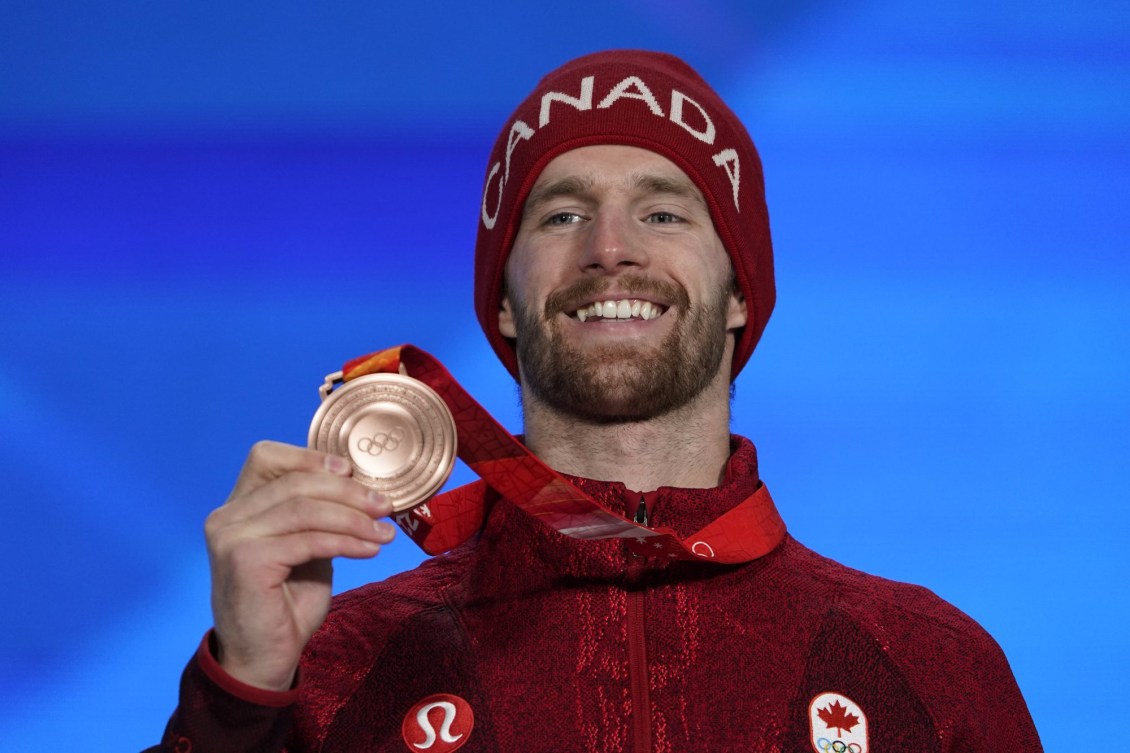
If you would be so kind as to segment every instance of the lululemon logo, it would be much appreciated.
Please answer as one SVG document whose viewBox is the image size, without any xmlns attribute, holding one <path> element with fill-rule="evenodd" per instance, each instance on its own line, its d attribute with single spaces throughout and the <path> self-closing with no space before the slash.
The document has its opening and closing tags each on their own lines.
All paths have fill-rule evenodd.
<svg viewBox="0 0 1130 753">
<path fill-rule="evenodd" d="M 474 723 L 473 711 L 465 700 L 452 694 L 441 693 L 426 697 L 413 706 L 405 716 L 402 725 L 402 736 L 409 750 L 433 753 L 449 753 L 463 746 L 469 739 Z"/>
<path fill-rule="evenodd" d="M 397 428 L 389 432 L 377 432 L 370 436 L 363 437 L 358 441 L 357 448 L 361 451 L 373 456 L 379 456 L 386 451 L 396 451 L 404 437 L 401 429 Z"/>
</svg>

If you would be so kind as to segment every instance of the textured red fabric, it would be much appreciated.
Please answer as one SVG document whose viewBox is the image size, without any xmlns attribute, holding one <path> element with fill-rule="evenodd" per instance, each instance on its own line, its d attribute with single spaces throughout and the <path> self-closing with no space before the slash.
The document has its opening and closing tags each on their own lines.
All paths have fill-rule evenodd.
<svg viewBox="0 0 1130 753">
<path fill-rule="evenodd" d="M 668 54 L 635 50 L 616 50 L 590 54 L 569 62 L 546 75 L 531 94 L 516 109 L 499 136 L 489 158 L 477 238 L 474 281 L 476 313 L 488 339 L 505 366 L 517 379 L 518 369 L 514 344 L 498 331 L 504 265 L 516 235 L 526 198 L 540 173 L 553 158 L 571 149 L 600 144 L 637 146 L 660 154 L 678 165 L 702 191 L 717 232 L 733 262 L 738 284 L 747 301 L 748 321 L 736 343 L 731 374 L 734 378 L 750 357 L 774 307 L 775 291 L 771 241 L 760 158 L 743 124 L 710 87 L 686 62 Z"/>
<path fill-rule="evenodd" d="M 614 753 L 638 750 L 643 727 L 651 751 L 810 751 L 809 703 L 829 690 L 851 698 L 867 715 L 870 751 L 993 753 L 1042 750 L 1034 727 L 1001 649 L 975 622 L 925 589 L 866 575 L 820 557 L 790 538 L 770 554 L 746 564 L 731 566 L 634 558 L 616 540 L 580 541 L 561 536 L 502 500 L 494 502 L 480 537 L 410 573 L 342 595 L 304 654 L 299 702 L 285 710 L 233 696 L 191 662 L 182 683 L 181 704 L 166 733 L 165 751 L 187 739 L 196 751 L 405 751 L 402 720 L 418 701 L 438 693 L 457 695 L 474 709 L 474 730 L 461 751 L 588 751 Z M 725 484 L 714 490 L 659 489 L 650 516 L 684 534 L 701 528 L 743 498 L 758 483 L 754 448 L 743 441 L 731 459 Z M 640 497 L 615 483 L 573 480 L 604 504 L 634 513 Z M 632 666 L 630 646 L 642 641 L 645 666 Z M 632 690 L 633 676 L 646 682 L 646 695 Z"/>
<path fill-rule="evenodd" d="M 210 645 L 211 631 L 204 639 L 182 676 L 179 705 L 167 726 L 160 745 L 147 751 L 168 751 L 172 753 L 203 753 L 207 751 L 283 751 L 290 733 L 293 715 L 290 708 L 301 697 L 298 690 L 278 694 L 248 686 L 226 674 L 214 659 L 214 647 Z"/>
</svg>

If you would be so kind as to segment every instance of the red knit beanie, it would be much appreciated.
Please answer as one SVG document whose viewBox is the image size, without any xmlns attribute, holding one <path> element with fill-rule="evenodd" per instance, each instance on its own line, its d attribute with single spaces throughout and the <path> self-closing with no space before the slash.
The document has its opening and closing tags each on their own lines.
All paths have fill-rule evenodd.
<svg viewBox="0 0 1130 753">
<path fill-rule="evenodd" d="M 497 140 L 489 160 L 482 201 L 475 260 L 475 307 L 481 326 L 502 362 L 517 379 L 518 369 L 514 343 L 500 333 L 498 323 L 505 263 L 517 233 L 527 196 L 546 165 L 561 153 L 581 147 L 602 144 L 637 146 L 657 153 L 677 164 L 700 189 L 709 208 L 716 231 L 732 259 L 737 281 L 747 304 L 747 323 L 738 335 L 731 372 L 734 378 L 750 357 L 774 306 L 775 292 L 771 243 L 760 158 L 743 124 L 692 67 L 672 55 L 645 51 L 621 50 L 589 54 L 569 62 L 545 76 L 533 92 L 518 106 Z"/>
</svg>

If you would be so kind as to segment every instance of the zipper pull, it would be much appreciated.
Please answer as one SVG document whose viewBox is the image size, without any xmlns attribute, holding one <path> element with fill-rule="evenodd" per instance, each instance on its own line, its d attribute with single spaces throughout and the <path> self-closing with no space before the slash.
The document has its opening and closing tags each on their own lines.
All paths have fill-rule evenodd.
<svg viewBox="0 0 1130 753">
<path fill-rule="evenodd" d="M 649 527 L 649 516 L 645 497 L 641 495 L 639 504 L 634 517 L 634 522 L 645 527 Z"/>
</svg>

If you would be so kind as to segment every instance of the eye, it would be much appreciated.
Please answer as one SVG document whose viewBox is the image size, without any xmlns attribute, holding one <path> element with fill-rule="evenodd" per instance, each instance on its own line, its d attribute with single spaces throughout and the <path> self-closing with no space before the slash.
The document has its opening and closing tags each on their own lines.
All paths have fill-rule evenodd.
<svg viewBox="0 0 1130 753">
<path fill-rule="evenodd" d="M 572 224 L 581 221 L 582 217 L 578 214 L 570 212 L 557 212 L 550 215 L 544 220 L 544 224 L 550 226 L 556 226 Z"/>
<path fill-rule="evenodd" d="M 681 217 L 671 212 L 659 211 L 648 215 L 645 221 L 657 224 L 671 224 L 680 223 L 686 221 Z"/>
</svg>

